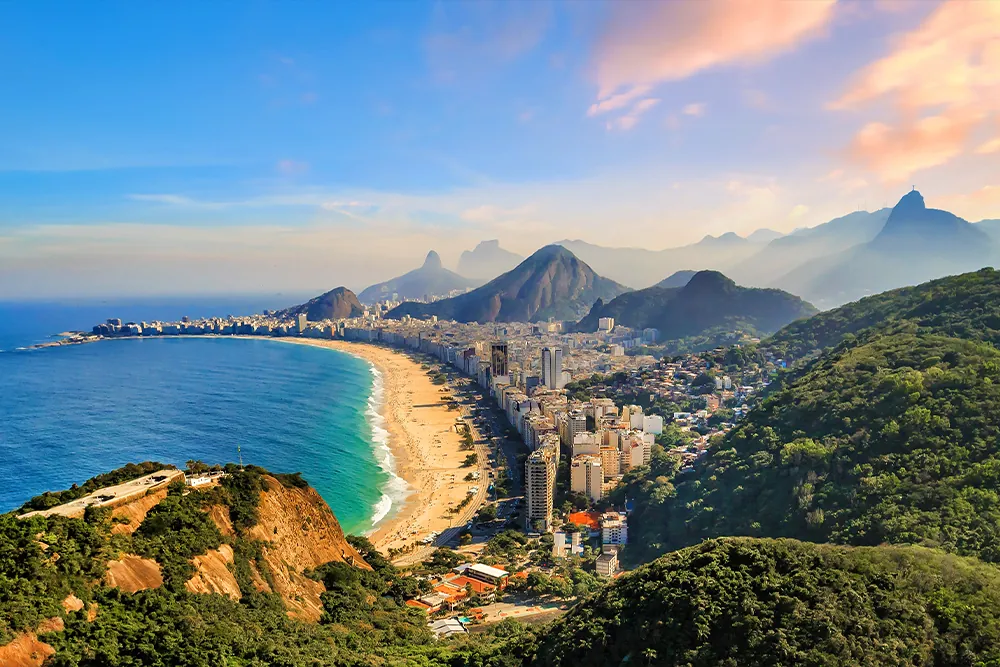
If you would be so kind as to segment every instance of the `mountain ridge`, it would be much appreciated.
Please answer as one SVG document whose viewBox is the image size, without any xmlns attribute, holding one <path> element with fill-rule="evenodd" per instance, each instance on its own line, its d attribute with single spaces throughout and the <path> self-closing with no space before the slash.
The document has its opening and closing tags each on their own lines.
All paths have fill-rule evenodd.
<svg viewBox="0 0 1000 667">
<path fill-rule="evenodd" d="M 423 264 L 419 267 L 402 275 L 383 282 L 374 284 L 364 289 L 358 296 L 359 302 L 371 304 L 391 298 L 395 292 L 400 300 L 421 299 L 426 297 L 443 296 L 453 291 L 473 287 L 477 282 L 444 268 L 440 257 L 436 251 L 430 250 L 427 255 Z"/>
<path fill-rule="evenodd" d="M 480 322 L 537 321 L 547 319 L 574 319 L 599 298 L 612 298 L 628 289 L 624 286 L 599 275 L 567 249 L 557 245 L 549 245 L 540 249 L 513 269 L 478 288 L 459 296 L 430 303 L 404 303 L 387 313 L 386 318 L 397 319 L 404 316 L 421 317 L 431 316 L 464 322 Z"/>
</svg>

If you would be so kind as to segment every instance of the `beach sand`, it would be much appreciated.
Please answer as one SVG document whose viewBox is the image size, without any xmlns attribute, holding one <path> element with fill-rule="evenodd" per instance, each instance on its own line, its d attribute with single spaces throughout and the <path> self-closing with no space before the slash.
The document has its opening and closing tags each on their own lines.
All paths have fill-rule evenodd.
<svg viewBox="0 0 1000 667">
<path fill-rule="evenodd" d="M 448 511 L 458 506 L 473 486 L 482 485 L 481 481 L 465 482 L 463 478 L 477 467 L 462 467 L 462 462 L 470 452 L 461 449 L 461 436 L 453 427 L 462 414 L 460 410 L 449 410 L 443 397 L 453 394 L 442 385 L 435 385 L 420 364 L 404 354 L 385 347 L 362 343 L 316 339 L 277 339 L 333 349 L 356 355 L 373 364 L 383 374 L 384 402 L 381 410 L 389 436 L 389 446 L 395 459 L 395 471 L 411 488 L 401 508 L 394 506 L 390 514 L 377 525 L 369 537 L 382 552 L 415 544 L 432 533 L 445 531 L 459 519 Z"/>
</svg>

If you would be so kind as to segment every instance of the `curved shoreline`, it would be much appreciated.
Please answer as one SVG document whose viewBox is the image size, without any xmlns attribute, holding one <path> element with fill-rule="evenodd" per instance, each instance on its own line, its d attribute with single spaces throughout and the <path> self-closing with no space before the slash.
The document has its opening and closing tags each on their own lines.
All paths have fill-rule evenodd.
<svg viewBox="0 0 1000 667">
<path fill-rule="evenodd" d="M 177 335 L 170 338 L 229 338 L 273 341 L 330 349 L 348 354 L 367 362 L 383 380 L 382 405 L 377 407 L 378 397 L 371 395 L 366 416 L 376 461 L 389 475 L 389 480 L 379 490 L 384 496 L 372 507 L 371 526 L 366 534 L 381 551 L 417 546 L 423 539 L 451 528 L 454 515 L 449 511 L 462 502 L 478 482 L 463 480 L 471 469 L 461 465 L 468 452 L 461 450 L 461 438 L 452 426 L 462 413 L 448 409 L 440 394 L 448 388 L 433 383 L 421 366 L 401 351 L 368 343 L 338 340 L 237 335 L 220 336 L 204 334 L 196 336 Z M 111 340 L 138 340 L 142 337 L 116 337 L 39 345 L 35 349 Z M 393 504 L 378 521 L 373 521 L 386 498 Z M 383 444 L 377 432 L 378 416 L 382 418 L 387 436 Z M 379 457 L 378 451 L 381 444 L 387 456 Z M 396 484 L 396 498 L 391 494 L 392 484 Z M 373 373 L 373 395 L 376 377 Z"/>
<path fill-rule="evenodd" d="M 461 465 L 468 452 L 461 450 L 462 439 L 453 427 L 461 412 L 450 410 L 440 396 L 447 388 L 433 383 L 421 366 L 402 352 L 373 344 L 324 339 L 278 338 L 264 339 L 331 349 L 349 354 L 367 361 L 380 374 L 383 381 L 383 404 L 380 412 L 389 436 L 387 444 L 395 465 L 395 476 L 405 481 L 409 492 L 367 533 L 374 545 L 383 552 L 415 545 L 435 533 L 441 533 L 453 526 L 451 509 L 457 507 L 480 482 L 463 480 L 472 469 Z"/>
</svg>

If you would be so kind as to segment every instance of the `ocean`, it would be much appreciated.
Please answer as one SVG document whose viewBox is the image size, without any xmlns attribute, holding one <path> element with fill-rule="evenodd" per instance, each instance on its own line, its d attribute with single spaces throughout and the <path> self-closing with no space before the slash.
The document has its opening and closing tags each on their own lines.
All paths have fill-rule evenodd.
<svg viewBox="0 0 1000 667">
<path fill-rule="evenodd" d="M 135 321 L 250 313 L 289 304 L 289 297 L 236 298 L 57 304 L 0 303 L 0 512 L 9 511 L 43 491 L 63 489 L 131 461 L 156 460 L 181 466 L 193 458 L 212 464 L 238 461 L 238 446 L 244 461 L 278 472 L 301 472 L 328 503 L 347 533 L 363 533 L 391 512 L 405 493 L 405 484 L 392 474 L 392 461 L 379 408 L 382 397 L 381 377 L 367 362 L 342 352 L 275 341 L 205 337 L 120 340 L 33 350 L 24 349 L 65 330 L 86 329 L 111 316 Z"/>
</svg>

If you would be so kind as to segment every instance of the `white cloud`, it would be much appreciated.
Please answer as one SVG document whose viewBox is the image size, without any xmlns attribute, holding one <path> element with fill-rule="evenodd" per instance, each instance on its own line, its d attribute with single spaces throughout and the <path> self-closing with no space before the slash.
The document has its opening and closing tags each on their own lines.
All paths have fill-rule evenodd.
<svg viewBox="0 0 1000 667">
<path fill-rule="evenodd" d="M 645 95 L 651 90 L 651 86 L 645 85 L 633 86 L 625 91 L 611 96 L 605 99 L 595 103 L 590 106 L 587 113 L 588 116 L 594 116 L 623 108 L 630 105 L 635 100 Z"/>
</svg>

